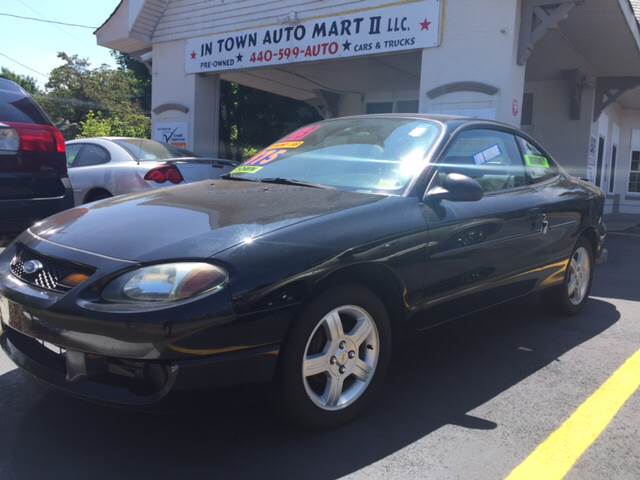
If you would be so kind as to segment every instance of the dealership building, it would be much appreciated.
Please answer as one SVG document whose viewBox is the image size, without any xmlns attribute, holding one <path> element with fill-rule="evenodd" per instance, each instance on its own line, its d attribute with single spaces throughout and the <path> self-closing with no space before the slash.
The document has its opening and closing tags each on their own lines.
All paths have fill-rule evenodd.
<svg viewBox="0 0 640 480">
<path fill-rule="evenodd" d="M 308 102 L 326 118 L 355 114 L 388 112 L 457 114 L 494 119 L 521 127 L 540 141 L 573 175 L 587 178 L 607 192 L 607 212 L 640 213 L 640 27 L 640 0 L 180 0 L 123 0 L 96 33 L 98 44 L 128 53 L 146 63 L 152 73 L 152 121 L 154 138 L 182 145 L 201 154 L 216 155 L 219 143 L 220 79 Z"/>
</svg>

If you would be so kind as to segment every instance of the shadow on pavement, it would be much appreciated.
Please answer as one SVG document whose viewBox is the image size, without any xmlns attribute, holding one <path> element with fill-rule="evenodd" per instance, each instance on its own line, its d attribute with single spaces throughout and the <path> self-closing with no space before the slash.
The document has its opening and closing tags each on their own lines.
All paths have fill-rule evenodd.
<svg viewBox="0 0 640 480">
<path fill-rule="evenodd" d="M 389 455 L 449 423 L 473 429 L 494 429 L 496 423 L 466 414 L 559 358 L 564 353 L 605 330 L 618 320 L 619 314 L 614 305 L 593 299 L 581 316 L 567 319 L 550 317 L 534 297 L 452 323 L 417 336 L 394 352 L 394 361 L 383 396 L 360 420 L 336 430 L 323 432 L 304 432 L 282 424 L 279 416 L 265 400 L 269 395 L 269 387 L 255 386 L 211 393 L 192 401 L 182 400 L 183 413 L 174 415 L 150 415 L 96 406 L 72 399 L 38 386 L 16 369 L 0 377 L 0 478 L 141 478 L 214 476 L 218 478 L 294 478 L 317 479 L 333 478 L 350 473 Z"/>
<path fill-rule="evenodd" d="M 610 234 L 607 240 L 607 245 L 609 249 L 609 258 L 606 264 L 597 267 L 592 295 L 602 297 L 634 301 L 640 301 L 640 288 L 635 280 L 637 276 L 640 254 L 640 235 L 635 237 Z"/>
</svg>

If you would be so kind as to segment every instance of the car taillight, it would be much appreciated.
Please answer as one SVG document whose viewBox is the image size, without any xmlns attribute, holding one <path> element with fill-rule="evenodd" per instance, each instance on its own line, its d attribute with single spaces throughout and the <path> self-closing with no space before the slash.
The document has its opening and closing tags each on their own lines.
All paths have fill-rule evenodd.
<svg viewBox="0 0 640 480">
<path fill-rule="evenodd" d="M 181 183 L 184 179 L 181 174 L 177 167 L 173 165 L 167 165 L 154 168 L 148 171 L 144 177 L 145 180 L 152 181 L 158 183 L 164 183 L 168 181 L 174 184 Z"/>
<path fill-rule="evenodd" d="M 13 152 L 32 152 L 65 153 L 66 150 L 64 137 L 58 129 L 49 125 L 32 124 L 13 122 L 7 122 L 0 125 L 0 150 L 3 150 L 3 139 L 13 148 Z M 15 147 L 17 140 L 17 149 Z"/>
</svg>

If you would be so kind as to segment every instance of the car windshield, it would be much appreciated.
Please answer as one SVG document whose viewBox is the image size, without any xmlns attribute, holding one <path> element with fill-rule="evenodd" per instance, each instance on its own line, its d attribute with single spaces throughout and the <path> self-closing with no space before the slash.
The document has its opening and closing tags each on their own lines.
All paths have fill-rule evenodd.
<svg viewBox="0 0 640 480">
<path fill-rule="evenodd" d="M 232 179 L 242 179 L 258 181 L 281 181 L 286 180 L 327 186 L 351 191 L 400 193 L 415 175 L 423 169 L 426 157 L 435 144 L 441 128 L 438 123 L 432 121 L 406 118 L 372 118 L 335 119 L 301 128 L 265 149 L 232 171 L 228 177 Z"/>
<path fill-rule="evenodd" d="M 190 151 L 180 148 L 178 148 L 152 140 L 131 138 L 124 138 L 112 140 L 130 153 L 136 161 L 160 161 L 174 158 L 189 157 L 198 157 Z"/>
</svg>

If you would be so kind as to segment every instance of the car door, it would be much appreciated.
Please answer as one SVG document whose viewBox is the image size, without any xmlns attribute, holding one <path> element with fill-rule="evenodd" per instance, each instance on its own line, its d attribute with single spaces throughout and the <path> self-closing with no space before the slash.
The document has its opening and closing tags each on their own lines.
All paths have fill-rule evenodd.
<svg viewBox="0 0 640 480">
<path fill-rule="evenodd" d="M 528 179 L 520 150 L 513 132 L 507 129 L 484 125 L 464 129 L 456 133 L 439 159 L 429 189 L 441 183 L 448 173 L 460 173 L 475 179 L 483 188 L 484 198 L 471 202 L 440 200 L 435 202 L 424 201 L 423 210 L 430 234 L 429 255 L 426 266 L 425 294 L 426 306 L 432 308 L 426 323 L 437 322 L 524 294 L 531 290 L 534 284 L 526 274 L 532 263 L 531 251 L 539 239 L 541 228 L 541 214 L 536 209 L 536 191 Z"/>
<path fill-rule="evenodd" d="M 86 195 L 92 187 L 107 188 L 108 180 L 105 176 L 106 175 L 104 166 L 110 162 L 110 154 L 105 148 L 96 144 L 88 143 L 76 143 L 67 145 L 67 152 L 72 151 L 72 158 L 67 155 L 69 167 L 68 172 L 74 193 L 76 206 L 84 203 Z"/>
<path fill-rule="evenodd" d="M 576 188 L 574 184 L 568 181 L 549 154 L 545 151 L 532 140 L 520 135 L 515 135 L 522 153 L 528 177 L 536 193 L 536 213 L 542 217 L 544 225 L 540 239 L 532 253 L 534 266 L 541 267 L 552 265 L 567 259 L 570 255 L 575 243 L 581 220 L 583 214 L 580 210 L 586 203 L 587 194 L 584 190 Z M 553 281 L 548 272 L 541 271 L 542 275 Z"/>
</svg>

